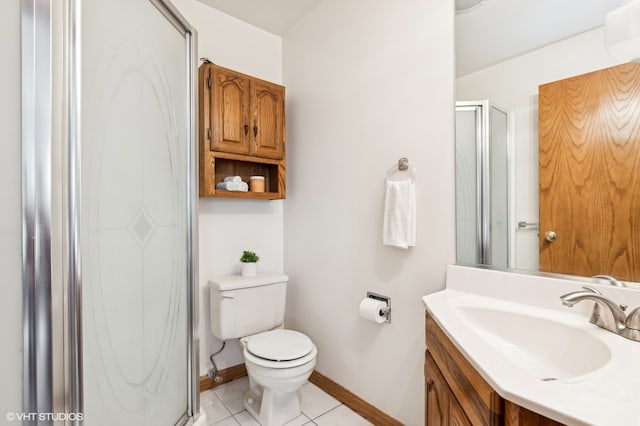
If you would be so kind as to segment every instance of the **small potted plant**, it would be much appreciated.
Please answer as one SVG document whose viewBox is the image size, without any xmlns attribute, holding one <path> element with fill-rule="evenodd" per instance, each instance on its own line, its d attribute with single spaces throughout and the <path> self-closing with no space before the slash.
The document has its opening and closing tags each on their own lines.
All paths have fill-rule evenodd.
<svg viewBox="0 0 640 426">
<path fill-rule="evenodd" d="M 256 264 L 259 260 L 259 256 L 255 252 L 249 251 L 243 251 L 240 261 L 242 264 L 242 268 L 241 272 L 242 276 L 247 277 L 255 277 L 257 274 L 257 266 Z"/>
</svg>

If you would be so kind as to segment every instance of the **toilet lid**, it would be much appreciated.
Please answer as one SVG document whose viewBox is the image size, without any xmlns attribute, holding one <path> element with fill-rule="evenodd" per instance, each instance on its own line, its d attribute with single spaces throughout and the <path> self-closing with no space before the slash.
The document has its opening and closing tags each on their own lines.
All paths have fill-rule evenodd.
<svg viewBox="0 0 640 426">
<path fill-rule="evenodd" d="M 275 361 L 289 361 L 303 357 L 311 352 L 313 347 L 312 341 L 305 335 L 297 331 L 281 329 L 276 329 L 253 336 L 248 340 L 246 348 L 251 354 L 264 359 Z"/>
</svg>

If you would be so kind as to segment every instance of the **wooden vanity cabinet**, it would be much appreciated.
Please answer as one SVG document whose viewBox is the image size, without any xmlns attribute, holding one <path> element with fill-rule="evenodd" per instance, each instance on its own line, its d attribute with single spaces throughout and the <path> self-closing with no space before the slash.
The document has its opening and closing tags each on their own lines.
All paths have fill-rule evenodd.
<svg viewBox="0 0 640 426">
<path fill-rule="evenodd" d="M 451 425 L 470 426 L 486 425 L 491 426 L 561 426 L 562 424 L 519 406 L 500 397 L 465 358 L 435 322 L 427 312 L 426 317 L 426 338 L 427 350 L 425 356 L 425 426 L 447 426 Z"/>
<path fill-rule="evenodd" d="M 425 412 L 425 425 L 448 425 L 473 426 L 455 397 L 452 393 L 446 381 L 442 375 L 431 355 L 427 351 L 426 355 L 425 372 L 425 387 L 426 405 L 428 408 Z"/>
<path fill-rule="evenodd" d="M 199 141 L 200 196 L 247 198 L 280 199 L 285 198 L 286 165 L 285 161 L 285 88 L 279 85 L 255 78 L 205 61 L 199 68 Z M 239 175 L 246 183 L 252 175 L 265 176 L 265 193 L 225 191 L 216 190 L 216 183 L 231 175 Z"/>
</svg>

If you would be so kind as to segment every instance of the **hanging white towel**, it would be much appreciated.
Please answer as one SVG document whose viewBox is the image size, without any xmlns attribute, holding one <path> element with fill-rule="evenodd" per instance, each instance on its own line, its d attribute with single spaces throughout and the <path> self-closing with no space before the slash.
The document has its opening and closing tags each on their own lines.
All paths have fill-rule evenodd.
<svg viewBox="0 0 640 426">
<path fill-rule="evenodd" d="M 383 222 L 383 244 L 405 249 L 409 247 L 415 246 L 416 232 L 416 210 L 415 185 L 411 179 L 400 181 L 393 181 L 387 180 Z"/>
</svg>

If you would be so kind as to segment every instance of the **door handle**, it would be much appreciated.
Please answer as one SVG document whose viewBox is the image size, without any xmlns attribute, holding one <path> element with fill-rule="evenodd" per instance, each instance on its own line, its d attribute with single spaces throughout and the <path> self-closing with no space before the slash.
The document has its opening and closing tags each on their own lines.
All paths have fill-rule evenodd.
<svg viewBox="0 0 640 426">
<path fill-rule="evenodd" d="M 248 134 L 249 129 L 249 125 L 245 123 L 243 127 L 244 127 L 244 133 L 246 137 Z"/>
<path fill-rule="evenodd" d="M 557 234 L 553 231 L 548 231 L 546 232 L 545 233 L 545 240 L 548 242 L 553 242 L 556 240 L 557 236 Z"/>
<path fill-rule="evenodd" d="M 257 123 L 254 122 L 253 130 L 254 132 L 254 138 L 257 137 L 258 132 L 258 128 Z"/>
</svg>

